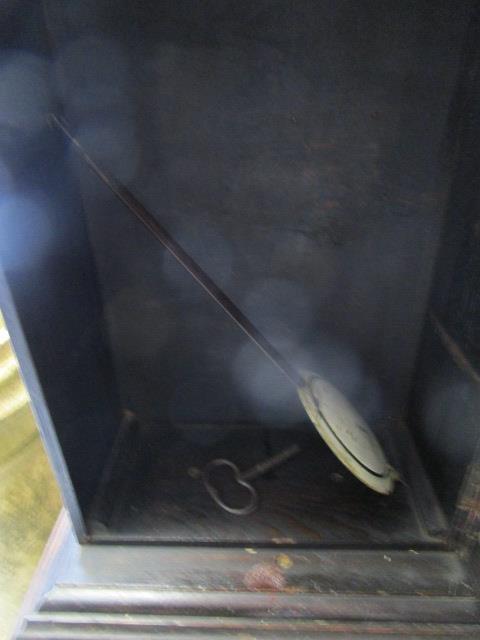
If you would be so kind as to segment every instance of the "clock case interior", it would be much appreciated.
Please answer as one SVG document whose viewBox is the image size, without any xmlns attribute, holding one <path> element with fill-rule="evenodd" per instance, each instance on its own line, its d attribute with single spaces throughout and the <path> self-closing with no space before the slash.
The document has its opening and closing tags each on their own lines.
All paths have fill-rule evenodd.
<svg viewBox="0 0 480 640">
<path fill-rule="evenodd" d="M 381 7 L 373 3 L 177 2 L 116 4 L 114 20 L 104 1 L 78 19 L 70 4 L 45 2 L 45 40 L 29 45 L 49 65 L 49 108 L 64 115 L 83 144 L 101 166 L 124 182 L 295 366 L 312 368 L 341 390 L 371 426 L 401 479 L 389 497 L 373 492 L 351 475 L 328 449 L 304 413 L 294 389 L 183 270 L 72 153 L 61 134 L 44 124 L 10 148 L 19 193 L 27 204 L 2 211 L 3 306 L 35 410 L 80 542 L 330 548 L 443 549 L 475 536 L 469 469 L 476 464 L 478 400 L 478 179 L 480 136 L 476 113 L 479 106 L 478 25 L 470 2 L 408 3 Z M 259 509 L 244 518 L 223 512 L 207 493 L 197 473 L 213 458 L 229 458 L 243 471 L 294 443 L 301 453 L 253 482 L 259 496 Z M 225 492 L 240 505 L 245 494 L 226 477 Z"/>
</svg>

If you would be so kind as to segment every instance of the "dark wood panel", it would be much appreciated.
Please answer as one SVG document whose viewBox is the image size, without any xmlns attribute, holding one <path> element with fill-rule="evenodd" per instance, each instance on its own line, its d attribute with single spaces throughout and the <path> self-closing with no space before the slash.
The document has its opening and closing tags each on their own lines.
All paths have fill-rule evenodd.
<svg viewBox="0 0 480 640">
<path fill-rule="evenodd" d="M 404 408 L 427 298 L 444 203 L 444 176 L 440 176 L 441 144 L 468 15 L 469 2 L 410 2 L 385 5 L 374 0 L 354 2 L 245 1 L 239 4 L 217 0 L 202 4 L 191 0 L 141 4 L 117 0 L 113 20 L 109 2 L 95 2 L 95 10 L 46 0 L 50 30 L 62 79 L 56 87 L 66 110 L 88 149 L 129 184 L 138 196 L 274 342 L 301 362 L 313 362 L 347 389 L 369 413 L 372 397 L 379 412 Z M 294 391 L 254 350 L 250 354 L 242 336 L 125 211 L 91 177 L 80 172 L 80 180 L 124 405 L 141 416 L 169 421 L 277 421 L 301 419 Z M 264 388 L 260 395 L 247 384 L 257 378 Z"/>
<path fill-rule="evenodd" d="M 456 520 L 465 531 L 466 537 L 478 540 L 480 512 L 477 499 L 471 500 L 472 495 L 478 492 L 478 486 L 466 487 L 461 496 L 463 482 L 479 485 L 474 479 L 475 474 L 465 475 L 470 464 L 478 468 L 479 458 L 478 448 L 479 438 L 478 418 L 480 414 L 479 386 L 480 382 L 480 212 L 479 204 L 480 146 L 480 52 L 478 46 L 480 39 L 480 8 L 476 3 L 463 48 L 457 84 L 450 109 L 446 147 L 453 177 L 446 209 L 445 221 L 432 291 L 430 317 L 425 327 L 422 345 L 418 359 L 416 376 L 412 388 L 411 423 L 424 460 L 444 509 L 454 519 L 457 501 L 468 502 L 468 507 L 462 506 L 463 513 Z"/>
<path fill-rule="evenodd" d="M 131 545 L 89 545 L 57 571 L 57 581 L 79 586 L 93 584 L 113 585 L 127 583 L 162 589 L 234 592 L 249 590 L 273 590 L 319 594 L 344 594 L 348 593 L 402 595 L 422 594 L 426 595 L 470 597 L 478 591 L 467 567 L 455 552 L 423 550 L 394 551 L 390 550 L 298 549 L 278 545 L 276 549 L 253 547 L 234 548 L 174 547 Z M 259 567 L 269 569 L 273 579 L 268 583 L 268 576 L 260 577 L 256 583 L 253 576 Z"/>
<path fill-rule="evenodd" d="M 106 586 L 90 587 L 63 586 L 54 589 L 48 593 L 41 607 L 41 611 L 105 613 L 114 610 L 128 615 L 139 614 L 185 615 L 196 616 L 204 614 L 211 616 L 237 615 L 251 617 L 302 619 L 307 616 L 313 618 L 362 620 L 366 618 L 372 620 L 405 620 L 417 622 L 427 619 L 431 622 L 468 623 L 478 623 L 478 601 L 473 597 L 397 596 L 374 595 L 370 596 L 343 596 L 335 594 L 320 596 L 316 594 L 271 592 L 267 590 L 250 593 L 246 592 L 233 594 L 227 592 L 158 590 L 132 586 L 119 588 Z"/>
<path fill-rule="evenodd" d="M 396 640 L 401 639 L 417 640 L 428 638 L 439 640 L 450 638 L 477 638 L 480 631 L 480 626 L 476 624 L 458 624 L 378 622 L 309 620 L 293 621 L 279 619 L 274 621 L 257 621 L 246 618 L 212 618 L 207 617 L 201 618 L 142 616 L 128 616 L 109 614 L 101 616 L 95 615 L 56 614 L 29 617 L 27 631 L 19 636 L 18 640 L 42 640 L 61 637 L 67 640 L 77 638 L 80 633 L 82 640 L 103 640 L 106 633 L 111 638 L 120 637 L 124 640 L 148 639 L 165 640 L 184 638 L 201 640 L 211 638 L 218 640 L 230 640 L 234 637 L 253 639 L 314 640 L 322 639 L 327 640 L 340 637 L 358 640 Z"/>
<path fill-rule="evenodd" d="M 392 496 L 382 496 L 365 487 L 343 467 L 312 428 L 300 425 L 295 429 L 269 429 L 251 426 L 228 426 L 195 425 L 180 427 L 155 426 L 146 433 L 139 432 L 136 450 L 131 441 L 118 459 L 119 470 L 112 473 L 119 481 L 107 485 L 107 491 L 91 522 L 90 532 L 94 540 L 166 541 L 173 542 L 240 543 L 381 546 L 401 546 L 442 543 L 445 524 L 432 493 L 419 488 L 419 478 L 423 487 L 430 486 L 410 446 L 407 433 L 391 423 L 384 426 L 383 437 L 388 448 L 388 454 L 393 463 L 403 474 L 406 484 L 398 483 Z M 252 514 L 242 517 L 226 513 L 213 502 L 200 479 L 191 471 L 202 468 L 213 458 L 229 458 L 243 471 L 293 443 L 298 443 L 302 450 L 298 455 L 254 483 L 260 498 L 260 507 Z M 242 505 L 249 496 L 236 485 L 230 474 L 219 476 L 218 480 L 231 504 Z M 137 460 L 131 467 L 125 461 Z"/>
<path fill-rule="evenodd" d="M 469 573 L 470 562 L 449 551 L 321 550 L 278 548 L 222 548 L 104 545 L 78 545 L 67 526 L 68 522 L 64 514 L 49 549 L 49 558 L 43 561 L 23 624 L 19 629 L 18 639 L 84 638 L 90 640 L 119 635 L 123 638 L 230 638 L 243 633 L 256 638 L 291 638 L 308 639 L 316 637 L 401 638 L 472 638 L 478 636 L 480 619 L 476 588 Z"/>
</svg>

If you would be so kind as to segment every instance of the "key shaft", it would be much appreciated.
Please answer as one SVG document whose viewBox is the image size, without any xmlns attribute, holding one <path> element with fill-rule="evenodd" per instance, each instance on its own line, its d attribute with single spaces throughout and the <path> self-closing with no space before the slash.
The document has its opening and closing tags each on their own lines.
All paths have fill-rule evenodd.
<svg viewBox="0 0 480 640">
<path fill-rule="evenodd" d="M 253 480 L 263 475 L 272 469 L 282 464 L 295 455 L 300 452 L 300 447 L 296 444 L 289 447 L 277 454 L 255 465 L 240 475 L 241 480 Z"/>
</svg>

